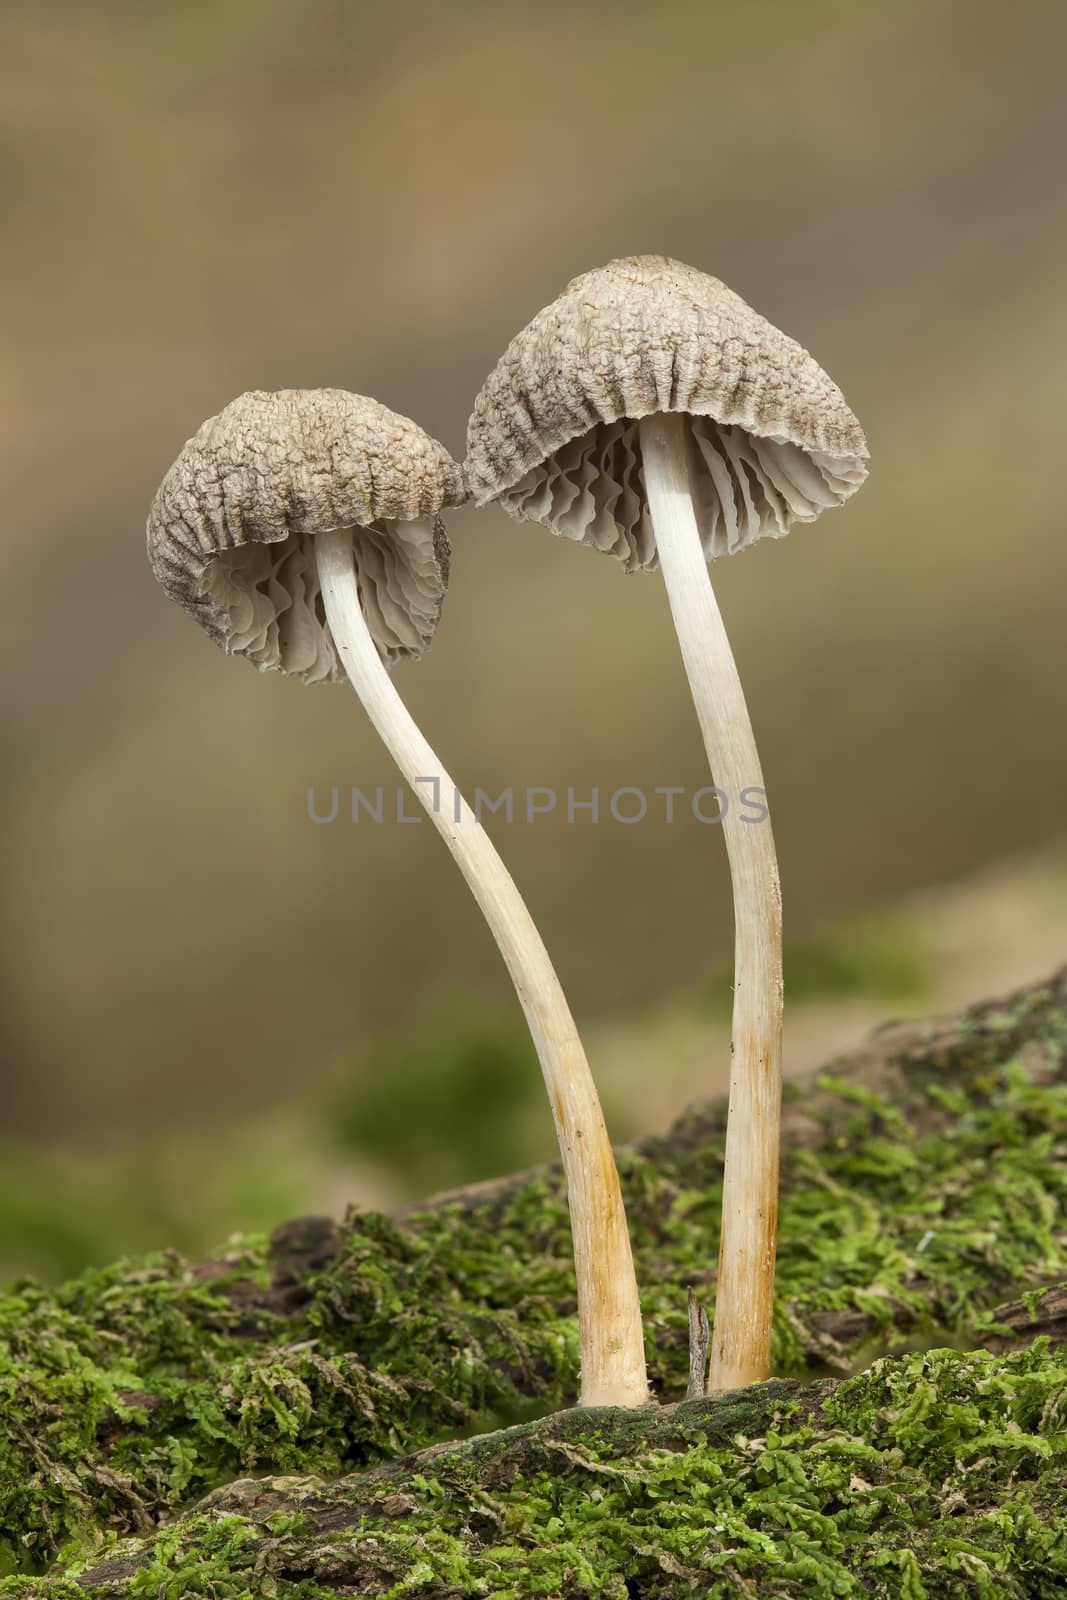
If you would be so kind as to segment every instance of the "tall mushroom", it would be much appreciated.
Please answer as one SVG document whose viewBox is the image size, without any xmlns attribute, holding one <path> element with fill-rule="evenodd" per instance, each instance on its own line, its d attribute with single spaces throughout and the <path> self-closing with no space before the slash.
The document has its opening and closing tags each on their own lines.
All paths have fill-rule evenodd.
<svg viewBox="0 0 1067 1600">
<path fill-rule="evenodd" d="M 577 1277 L 582 1404 L 642 1405 L 648 1400 L 640 1309 L 619 1179 L 593 1079 L 562 989 L 528 910 L 488 836 L 411 718 L 389 677 L 388 665 L 419 655 L 430 645 L 440 614 L 448 576 L 449 548 L 439 511 L 467 499 L 462 469 L 439 444 L 410 421 L 368 398 L 334 390 L 245 393 L 199 429 L 166 474 L 149 514 L 146 540 L 153 571 L 167 594 L 190 613 L 226 652 L 310 682 L 350 680 L 384 744 L 426 808 L 468 883 L 504 958 L 530 1027 L 549 1093 L 567 1181 Z"/>
<path fill-rule="evenodd" d="M 807 352 L 763 319 L 720 281 L 665 257 L 621 259 L 578 277 L 513 340 L 478 395 L 468 429 L 467 475 L 477 504 L 498 500 L 510 514 L 617 557 L 630 573 L 660 566 L 712 773 L 727 798 L 723 819 L 735 908 L 735 971 L 732 1060 L 721 1235 L 709 1391 L 739 1386 L 768 1376 L 776 1233 L 782 1050 L 781 902 L 776 858 L 757 751 L 736 667 L 706 565 L 847 500 L 867 475 L 865 436 L 839 391 Z M 760 803 L 743 805 L 745 790 L 759 791 Z"/>
</svg>

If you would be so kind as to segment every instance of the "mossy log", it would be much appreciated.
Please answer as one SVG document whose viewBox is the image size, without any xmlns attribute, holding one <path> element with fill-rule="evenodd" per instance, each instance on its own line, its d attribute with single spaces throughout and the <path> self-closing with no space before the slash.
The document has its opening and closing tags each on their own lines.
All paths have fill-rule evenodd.
<svg viewBox="0 0 1067 1600">
<path fill-rule="evenodd" d="M 668 1133 L 620 1153 L 657 1406 L 637 1413 L 574 1412 L 577 1345 L 565 1202 L 558 1172 L 548 1168 L 441 1197 L 393 1221 L 370 1213 L 288 1223 L 268 1241 L 241 1240 L 200 1266 L 166 1254 L 90 1273 L 54 1292 L 17 1284 L 0 1306 L 0 1556 L 10 1573 L 0 1595 L 606 1594 L 1057 1595 L 1067 1586 L 1064 1385 L 1067 1290 L 1067 974 L 949 1020 L 881 1029 L 866 1049 L 787 1097 L 775 1342 L 776 1382 L 720 1400 L 683 1402 L 688 1372 L 687 1287 L 711 1302 L 724 1125 L 722 1106 L 696 1107 Z"/>
<path fill-rule="evenodd" d="M 1064 1473 L 1067 1465 L 1067 1361 L 1039 1346 L 1010 1358 L 942 1351 L 880 1361 L 857 1379 L 800 1384 L 776 1381 L 725 1396 L 637 1412 L 568 1410 L 530 1424 L 432 1448 L 399 1462 L 327 1483 L 314 1479 L 245 1480 L 228 1485 L 153 1540 L 132 1541 L 79 1575 L 80 1600 L 115 1600 L 126 1595 L 475 1596 L 645 1597 L 759 1595 L 1053 1596 L 1067 1585 Z"/>
</svg>

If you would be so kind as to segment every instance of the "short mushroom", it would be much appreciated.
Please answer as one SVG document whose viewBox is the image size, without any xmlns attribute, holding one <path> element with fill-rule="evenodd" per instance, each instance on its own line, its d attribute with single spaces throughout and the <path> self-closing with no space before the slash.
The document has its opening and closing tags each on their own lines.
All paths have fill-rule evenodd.
<svg viewBox="0 0 1067 1600">
<path fill-rule="evenodd" d="M 437 442 L 410 421 L 368 398 L 332 389 L 244 394 L 207 422 L 185 446 L 163 480 L 148 517 L 147 540 L 152 569 L 168 596 L 186 609 L 227 653 L 243 656 L 260 670 L 278 670 L 309 682 L 350 680 L 380 736 L 447 843 L 498 944 L 525 1012 L 549 1092 L 568 1188 L 577 1274 L 582 1404 L 642 1405 L 649 1401 L 638 1295 L 618 1175 L 595 1086 L 565 996 L 531 916 L 486 832 L 461 797 L 400 699 L 387 670 L 395 661 L 418 656 L 430 645 L 440 614 L 448 577 L 449 547 L 439 512 L 468 499 L 462 469 Z"/>
<path fill-rule="evenodd" d="M 782 1057 L 781 904 L 778 871 L 759 759 L 736 667 L 706 565 L 845 501 L 865 479 L 867 448 L 861 428 L 837 388 L 806 351 L 771 325 L 720 281 L 666 257 L 621 259 L 579 277 L 513 339 L 477 397 L 468 432 L 467 475 L 476 504 L 498 501 L 512 515 L 617 557 L 628 572 L 661 569 L 714 781 L 726 797 L 722 810 L 735 907 L 735 970 L 732 1061 L 721 1236 L 709 1392 L 768 1377 L 776 1234 Z"/>
</svg>

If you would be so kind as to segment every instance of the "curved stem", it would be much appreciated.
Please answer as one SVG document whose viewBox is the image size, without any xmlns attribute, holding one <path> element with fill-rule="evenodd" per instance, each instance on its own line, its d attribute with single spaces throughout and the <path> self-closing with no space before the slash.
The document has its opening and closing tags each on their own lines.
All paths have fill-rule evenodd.
<svg viewBox="0 0 1067 1600">
<path fill-rule="evenodd" d="M 533 1037 L 551 1103 L 567 1184 L 576 1268 L 581 1355 L 581 1404 L 643 1406 L 649 1399 L 638 1293 L 617 1169 L 593 1079 L 561 986 L 528 909 L 491 841 L 407 711 L 380 658 L 362 613 L 355 574 L 351 529 L 316 535 L 317 564 L 328 622 L 346 672 L 374 726 L 445 841 L 479 905 L 507 965 Z"/>
<path fill-rule="evenodd" d="M 776 856 L 759 759 L 741 685 L 704 556 L 689 482 L 684 415 L 661 413 L 639 423 L 645 485 L 670 606 L 714 782 L 726 795 L 722 825 L 730 863 L 735 913 L 735 971 L 731 1073 L 718 1274 L 708 1391 L 738 1387 L 769 1377 L 777 1216 L 782 1057 L 781 897 Z"/>
</svg>

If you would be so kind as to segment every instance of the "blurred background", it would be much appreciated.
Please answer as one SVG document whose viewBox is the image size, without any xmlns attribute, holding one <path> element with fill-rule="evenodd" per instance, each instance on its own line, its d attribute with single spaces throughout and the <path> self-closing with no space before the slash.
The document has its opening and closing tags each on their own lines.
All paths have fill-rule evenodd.
<svg viewBox="0 0 1067 1600">
<path fill-rule="evenodd" d="M 1067 957 L 1067 778 L 1062 411 L 1067 348 L 1067 124 L 1062 87 L 1067 11 L 1042 0 L 832 0 L 588 5 L 251 0 L 5 4 L 0 22 L 0 186 L 3 272 L 2 855 L 0 1273 L 61 1274 L 125 1248 L 172 1244 L 193 1250 L 298 1210 L 390 1203 L 553 1155 L 552 1127 L 504 968 L 433 829 L 346 823 L 344 794 L 396 780 L 348 691 L 305 688 L 228 660 L 155 588 L 143 554 L 143 519 L 161 475 L 199 422 L 244 389 L 331 385 L 371 393 L 461 452 L 473 394 L 513 333 L 575 274 L 623 253 L 666 252 L 717 274 L 816 354 L 861 417 L 872 448 L 871 480 L 847 508 L 714 571 L 764 758 L 786 897 L 789 1071 L 806 1071 L 883 1017 L 952 1004 L 1040 976 Z M 453 584 L 433 653 L 395 676 L 412 710 L 464 788 L 701 785 L 706 768 L 660 584 L 489 511 L 452 516 Z M 731 908 L 722 839 L 692 821 L 591 825 L 489 824 L 540 924 L 583 1028 L 618 1138 L 662 1127 L 687 1100 L 723 1086 L 728 1050 Z M 325 807 L 334 784 L 343 795 L 337 824 L 308 820 L 308 787 Z"/>
</svg>

